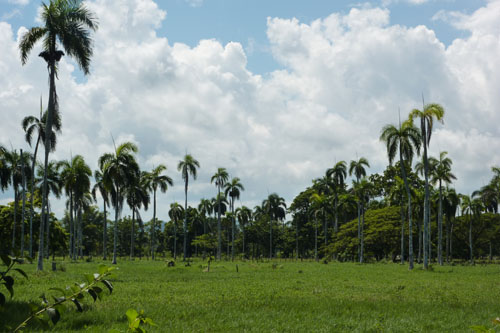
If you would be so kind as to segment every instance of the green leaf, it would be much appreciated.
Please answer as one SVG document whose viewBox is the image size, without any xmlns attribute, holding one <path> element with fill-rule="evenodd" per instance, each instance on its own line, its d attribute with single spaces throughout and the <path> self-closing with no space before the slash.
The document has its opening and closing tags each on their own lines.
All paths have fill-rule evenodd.
<svg viewBox="0 0 500 333">
<path fill-rule="evenodd" d="M 10 276 L 4 276 L 3 278 L 5 282 L 5 285 L 8 286 L 13 286 L 14 284 L 14 279 Z"/>
<path fill-rule="evenodd" d="M 102 301 L 102 292 L 103 292 L 102 288 L 98 287 L 99 286 L 94 286 L 92 289 L 96 294 L 100 301 L 101 299 Z"/>
<path fill-rule="evenodd" d="M 107 280 L 102 280 L 101 282 L 109 289 L 110 293 L 111 294 L 113 290 L 113 286 L 112 286 L 111 282 L 110 282 Z"/>
<path fill-rule="evenodd" d="M 141 328 L 142 327 L 137 327 L 136 329 L 135 327 L 135 332 L 144 333 L 146 333 L 145 329 Z"/>
<path fill-rule="evenodd" d="M 101 264 L 98 269 L 99 275 L 101 275 L 105 274 L 108 270 L 107 266 L 103 264 Z"/>
<path fill-rule="evenodd" d="M 49 326 L 48 320 L 41 316 L 37 316 L 36 318 L 37 320 L 44 330 L 49 330 L 50 328 L 50 324 Z"/>
<path fill-rule="evenodd" d="M 76 293 L 82 289 L 78 287 L 80 286 L 77 284 L 70 286 L 71 291 L 74 293 Z"/>
<path fill-rule="evenodd" d="M 157 326 L 153 321 L 151 318 L 145 318 L 144 322 L 149 325 L 152 326 Z"/>
<path fill-rule="evenodd" d="M 54 325 L 58 322 L 60 318 L 60 314 L 59 314 L 58 310 L 57 310 L 53 308 L 47 308 L 47 310 L 46 310 L 49 317 L 53 323 Z"/>
<path fill-rule="evenodd" d="M 12 286 L 9 285 L 5 285 L 5 286 L 9 292 L 10 293 L 10 297 L 11 299 L 14 295 L 14 288 L 13 290 Z"/>
<path fill-rule="evenodd" d="M 85 279 L 86 279 L 88 284 L 90 285 L 91 284 L 95 281 L 94 276 L 91 274 L 84 274 Z"/>
<path fill-rule="evenodd" d="M 5 266 L 10 266 L 11 262 L 11 258 L 7 255 L 1 255 L 0 257 L 2 261 Z"/>
<path fill-rule="evenodd" d="M 18 272 L 22 275 L 27 279 L 28 279 L 28 277 L 26 273 L 22 270 L 18 268 L 14 268 L 14 270 Z"/>
<path fill-rule="evenodd" d="M 1 293 L 0 294 L 0 306 L 2 306 L 6 303 L 6 299 L 4 295 Z"/>
<path fill-rule="evenodd" d="M 61 303 L 65 301 L 66 299 L 66 297 L 64 296 L 60 297 L 53 297 L 53 298 L 55 302 L 56 303 L 62 302 Z"/>
<path fill-rule="evenodd" d="M 49 290 L 51 290 L 58 291 L 62 293 L 62 295 L 65 295 L 66 293 L 64 289 L 56 287 L 52 287 L 54 288 L 49 288 Z"/>
<path fill-rule="evenodd" d="M 58 314 L 62 314 L 65 313 L 67 308 L 62 304 L 58 304 L 53 307 L 60 313 Z"/>
<path fill-rule="evenodd" d="M 128 318 L 129 325 L 132 325 L 136 319 L 138 315 L 137 311 L 134 309 L 128 309 L 126 312 L 127 320 Z"/>
<path fill-rule="evenodd" d="M 87 291 L 91 296 L 93 298 L 94 302 L 97 300 L 97 295 L 95 291 L 91 289 L 87 290 Z"/>
<path fill-rule="evenodd" d="M 77 309 L 79 312 L 83 312 L 83 310 L 81 306 L 81 305 L 78 300 L 73 298 L 72 300 L 75 305 L 76 305 Z"/>
<path fill-rule="evenodd" d="M 33 302 L 29 302 L 28 304 L 30 308 L 30 310 L 32 313 L 36 313 L 40 308 L 40 307 L 37 303 Z"/>
<path fill-rule="evenodd" d="M 83 300 L 84 298 L 84 297 L 83 293 L 80 293 L 75 296 L 75 297 L 80 300 Z"/>
</svg>

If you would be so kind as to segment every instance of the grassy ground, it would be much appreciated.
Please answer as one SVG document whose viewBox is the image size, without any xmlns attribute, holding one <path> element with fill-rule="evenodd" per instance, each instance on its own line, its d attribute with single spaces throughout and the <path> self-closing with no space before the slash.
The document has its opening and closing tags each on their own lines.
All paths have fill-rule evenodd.
<svg viewBox="0 0 500 333">
<path fill-rule="evenodd" d="M 470 325 L 492 326 L 491 320 L 500 316 L 500 265 L 434 267 L 434 271 L 423 271 L 418 268 L 410 272 L 407 267 L 394 264 L 369 264 L 297 262 L 230 262 L 212 263 L 210 272 L 206 272 L 206 262 L 196 261 L 188 268 L 180 260 L 175 267 L 168 267 L 165 261 L 132 261 L 121 260 L 118 264 L 119 269 L 112 279 L 115 289 L 112 295 L 94 303 L 89 296 L 85 301 L 85 312 L 77 313 L 72 305 L 55 327 L 55 331 L 78 331 L 105 332 L 112 327 L 126 332 L 127 323 L 125 313 L 128 308 L 143 309 L 159 326 L 147 331 L 162 332 L 170 331 L 181 332 L 199 331 L 210 332 L 244 331 L 265 332 L 432 332 L 471 332 Z M 43 292 L 50 294 L 49 287 L 64 287 L 78 281 L 85 282 L 83 274 L 97 272 L 99 261 L 88 263 L 64 263 L 66 271 L 35 273 L 35 263 L 19 266 L 29 274 L 29 281 L 17 276 L 14 287 L 15 296 L 0 313 L 0 332 L 7 326 L 14 327 L 24 319 L 29 311 L 27 302 L 38 298 Z M 32 325 L 26 331 L 38 331 L 39 327 Z"/>
</svg>

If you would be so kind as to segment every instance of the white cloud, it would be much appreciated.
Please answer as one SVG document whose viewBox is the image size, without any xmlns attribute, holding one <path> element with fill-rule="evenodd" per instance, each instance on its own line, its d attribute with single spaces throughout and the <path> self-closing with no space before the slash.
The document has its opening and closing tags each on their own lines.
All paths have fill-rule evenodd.
<svg viewBox="0 0 500 333">
<path fill-rule="evenodd" d="M 199 7 L 203 5 L 203 1 L 205 0 L 184 0 L 192 7 Z"/>
<path fill-rule="evenodd" d="M 132 140 L 140 146 L 139 160 L 145 170 L 163 162 L 176 184 L 166 195 L 159 196 L 159 215 L 164 218 L 170 201 L 183 199 L 182 179 L 176 170 L 177 162 L 187 150 L 201 162 L 198 180 L 190 183 L 189 200 L 195 203 L 201 197 L 214 197 L 215 187 L 208 181 L 218 166 L 225 166 L 233 176 L 239 176 L 247 189 L 241 199 L 248 204 L 258 203 L 270 192 L 277 192 L 289 201 L 336 161 L 366 156 L 372 166 L 370 172 L 380 172 L 387 164 L 385 148 L 377 139 L 383 125 L 397 122 L 398 106 L 403 116 L 413 108 L 421 107 L 421 92 L 427 101 L 441 103 L 446 109 L 445 126 L 437 125 L 431 144 L 431 154 L 447 149 L 454 162 L 458 191 L 469 192 L 481 186 L 481 179 L 489 179 L 489 167 L 500 162 L 491 152 L 500 149 L 499 114 L 495 112 L 500 107 L 500 39 L 490 13 L 498 2 L 489 2 L 486 8 L 460 18 L 460 24 L 472 32 L 469 38 L 455 40 L 447 49 L 437 38 L 433 31 L 424 26 L 408 27 L 390 24 L 390 11 L 383 8 L 355 8 L 345 15 L 335 14 L 306 24 L 294 19 L 268 18 L 267 31 L 273 55 L 286 68 L 262 77 L 247 70 L 247 57 L 241 43 L 234 42 L 223 45 L 215 40 L 202 40 L 194 48 L 181 43 L 171 44 L 166 37 L 156 34 L 167 14 L 150 0 L 95 0 L 88 5 L 101 18 L 90 75 L 86 82 L 78 83 L 74 77 L 75 64 L 65 56 L 61 62 L 57 85 L 63 120 L 63 132 L 54 158 L 61 159 L 82 153 L 92 168 L 96 168 L 98 156 L 113 149 L 111 133 L 117 141 Z M 0 143 L 6 145 L 25 146 L 19 121 L 27 114 L 38 114 L 39 94 L 47 95 L 47 71 L 36 49 L 25 67 L 20 65 L 17 43 L 23 29 L 15 36 L 9 24 L 0 21 L 0 102 L 3 119 Z"/>
<path fill-rule="evenodd" d="M 393 4 L 401 3 L 407 3 L 413 5 L 421 5 L 426 3 L 430 1 L 428 0 L 382 0 L 382 5 L 385 6 L 389 6 Z"/>
<path fill-rule="evenodd" d="M 30 1 L 28 0 L 8 0 L 9 3 L 17 5 L 24 6 L 28 4 L 29 4 Z"/>
</svg>

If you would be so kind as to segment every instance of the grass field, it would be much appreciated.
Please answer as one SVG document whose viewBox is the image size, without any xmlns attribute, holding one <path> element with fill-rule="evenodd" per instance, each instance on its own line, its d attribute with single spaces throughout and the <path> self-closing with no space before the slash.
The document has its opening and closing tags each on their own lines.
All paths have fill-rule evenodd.
<svg viewBox="0 0 500 333">
<path fill-rule="evenodd" d="M 71 310 L 63 314 L 54 331 L 79 331 L 104 332 L 113 327 L 125 332 L 127 327 L 125 313 L 128 308 L 141 309 L 159 325 L 155 328 L 148 328 L 148 332 L 188 332 L 193 331 L 216 332 L 245 331 L 270 332 L 471 332 L 470 325 L 493 326 L 491 320 L 500 316 L 500 265 L 434 267 L 434 271 L 423 271 L 418 268 L 410 272 L 407 267 L 395 264 L 369 264 L 297 262 L 230 262 L 212 263 L 210 272 L 206 272 L 206 262 L 196 261 L 188 268 L 180 260 L 175 267 L 167 267 L 166 261 L 130 261 L 120 260 L 118 264 L 119 269 L 111 280 L 115 288 L 113 294 L 93 303 L 91 297 L 86 297 L 84 313 L 77 313 L 71 303 Z M 83 274 L 97 272 L 99 261 L 88 263 L 64 263 L 65 271 L 35 273 L 35 263 L 19 266 L 29 274 L 29 281 L 17 275 L 14 286 L 15 296 L 0 313 L 0 331 L 7 326 L 15 327 L 29 314 L 28 301 L 35 300 L 44 292 L 50 295 L 49 287 L 64 287 L 78 281 L 84 282 Z M 39 331 L 39 327 L 32 325 L 25 331 Z"/>
</svg>

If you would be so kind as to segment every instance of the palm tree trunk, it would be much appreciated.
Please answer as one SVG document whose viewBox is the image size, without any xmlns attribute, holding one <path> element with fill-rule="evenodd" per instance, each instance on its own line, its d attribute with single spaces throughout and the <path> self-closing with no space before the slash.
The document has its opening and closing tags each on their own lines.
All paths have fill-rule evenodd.
<svg viewBox="0 0 500 333">
<path fill-rule="evenodd" d="M 296 260 L 298 260 L 299 250 L 299 244 L 298 239 L 299 231 L 298 224 L 299 222 L 297 217 L 296 224 L 295 236 L 296 240 Z"/>
<path fill-rule="evenodd" d="M 71 259 L 74 259 L 73 255 L 74 251 L 74 230 L 73 232 L 74 227 L 73 208 L 73 192 L 74 191 L 70 190 L 70 208 L 69 212 L 70 216 L 70 224 L 69 243 L 69 255 Z"/>
<path fill-rule="evenodd" d="M 220 181 L 218 181 L 218 194 L 217 198 L 218 204 L 218 226 L 217 224 L 218 230 L 218 241 L 217 256 L 218 260 L 221 260 L 222 245 L 221 230 L 221 211 L 220 192 Z"/>
<path fill-rule="evenodd" d="M 424 173 L 425 187 L 424 210 L 424 230 L 423 245 L 424 269 L 428 269 L 428 264 L 430 253 L 430 199 L 428 173 L 429 172 L 428 167 L 427 144 L 427 139 L 426 130 L 425 119 L 423 116 L 421 119 L 422 133 L 424 152 Z"/>
<path fill-rule="evenodd" d="M 153 262 L 155 259 L 155 235 L 156 215 L 156 188 L 154 188 L 153 191 L 154 195 L 153 212 L 153 217 L 151 233 L 151 255 Z"/>
<path fill-rule="evenodd" d="M 439 180 L 439 199 L 438 226 L 438 259 L 439 265 L 443 266 L 442 246 L 442 187 L 441 180 Z"/>
<path fill-rule="evenodd" d="M 51 211 L 50 206 L 50 202 L 51 201 L 47 200 L 47 212 L 45 224 L 46 229 L 45 234 L 46 238 L 45 243 L 45 255 L 46 259 L 49 259 L 49 255 L 50 237 L 50 213 Z"/>
<path fill-rule="evenodd" d="M 400 149 L 399 153 L 400 155 L 400 165 L 403 179 L 408 199 L 408 209 L 409 231 L 409 258 L 408 256 L 409 264 L 409 269 L 412 270 L 414 266 L 413 249 L 413 245 L 412 222 L 412 218 L 411 193 L 407 178 L 406 171 L 406 166 L 404 162 L 402 150 Z M 403 248 L 403 240 L 402 242 L 402 250 Z M 403 256 L 403 249 L 402 251 L 402 258 Z M 402 231 L 403 234 L 403 228 Z"/>
<path fill-rule="evenodd" d="M 24 238 L 25 232 L 24 228 L 25 220 L 25 215 L 26 193 L 26 182 L 25 171 L 23 153 L 22 149 L 20 150 L 21 156 L 21 161 L 22 183 L 22 197 L 21 228 L 21 252 L 20 254 L 22 259 L 24 256 Z"/>
<path fill-rule="evenodd" d="M 55 84 L 55 62 L 54 58 L 55 50 L 55 42 L 53 42 L 54 48 L 50 50 L 50 55 L 52 59 L 49 62 L 49 69 L 50 73 L 49 80 L 49 94 L 48 109 L 46 127 L 45 149 L 44 168 L 44 176 L 42 192 L 42 207 L 40 228 L 39 241 L 39 248 L 37 270 L 43 271 L 43 239 L 44 241 L 43 232 L 44 234 L 43 224 L 48 191 L 47 181 L 48 161 L 51 144 L 50 139 L 52 135 L 52 126 L 57 100 Z"/>
<path fill-rule="evenodd" d="M 83 259 L 83 228 L 82 223 L 83 225 L 82 217 L 83 209 L 82 205 L 80 205 L 79 210 L 78 232 L 79 242 L 79 253 L 80 259 Z"/>
<path fill-rule="evenodd" d="M 176 260 L 177 248 L 177 219 L 178 218 L 174 217 L 174 260 Z"/>
<path fill-rule="evenodd" d="M 450 227 L 450 231 L 449 248 L 449 257 L 450 263 L 452 260 L 452 248 L 453 232 L 453 223 L 452 221 Z"/>
<path fill-rule="evenodd" d="M 187 201 L 188 181 L 188 176 L 186 171 L 185 184 L 185 199 L 184 224 L 183 228 L 184 232 L 183 253 L 183 261 L 187 260 L 186 259 L 187 253 Z"/>
<path fill-rule="evenodd" d="M 339 194 L 335 193 L 335 198 L 334 205 L 335 205 L 334 209 L 335 219 L 334 232 L 337 233 L 338 231 L 338 195 Z"/>
<path fill-rule="evenodd" d="M 269 216 L 270 218 L 270 250 L 269 259 L 271 260 L 273 256 L 272 247 L 272 220 L 271 216 Z"/>
<path fill-rule="evenodd" d="M 327 242 L 328 231 L 327 221 L 324 215 L 325 214 L 321 214 L 323 215 L 323 226 L 324 232 L 323 230 L 324 234 L 324 244 L 326 248 Z"/>
<path fill-rule="evenodd" d="M 130 260 L 132 260 L 134 256 L 134 234 L 135 216 L 135 206 L 132 210 L 132 217 L 131 234 L 131 239 L 130 256 Z"/>
<path fill-rule="evenodd" d="M 12 254 L 15 255 L 15 250 L 16 236 L 17 218 L 18 198 L 18 193 L 17 186 L 14 186 L 14 218 L 12 236 Z"/>
<path fill-rule="evenodd" d="M 360 207 L 360 203 L 361 202 L 357 201 L 357 205 L 358 221 L 358 259 L 360 263 L 362 262 L 361 251 L 361 220 Z"/>
<path fill-rule="evenodd" d="M 117 187 L 116 191 L 115 206 L 115 213 L 114 232 L 113 251 L 113 255 L 112 264 L 117 264 L 117 246 L 118 230 L 117 226 L 118 222 L 119 210 L 119 191 L 118 186 L 115 187 Z"/>
<path fill-rule="evenodd" d="M 234 261 L 234 245 L 235 231 L 235 227 L 234 208 L 234 197 L 231 197 L 231 202 L 232 220 L 232 232 L 231 251 L 231 261 Z"/>
<path fill-rule="evenodd" d="M 318 240 L 317 242 L 318 234 L 318 227 L 317 218 L 315 215 L 315 251 L 314 253 L 315 261 L 318 261 Z"/>
<path fill-rule="evenodd" d="M 470 212 L 469 215 L 469 235 L 470 253 L 470 262 L 472 266 L 474 264 L 473 251 L 472 234 L 472 220 Z"/>
<path fill-rule="evenodd" d="M 35 147 L 34 154 L 32 162 L 32 166 L 31 183 L 31 187 L 30 192 L 31 190 L 30 203 L 30 233 L 29 254 L 30 258 L 33 258 L 33 218 L 34 210 L 33 206 L 34 196 L 34 188 L 35 188 L 34 184 L 35 174 L 36 158 L 40 140 L 41 137 L 39 132 Z"/>
<path fill-rule="evenodd" d="M 446 233 L 445 248 L 446 248 L 445 252 L 446 262 L 449 262 L 449 248 L 450 230 L 450 219 L 448 213 L 446 215 L 446 223 L 445 227 Z"/>
<path fill-rule="evenodd" d="M 103 229 L 103 260 L 106 260 L 107 255 L 107 221 L 106 206 L 106 202 L 104 202 L 104 210 Z"/>
<path fill-rule="evenodd" d="M 361 203 L 361 211 L 362 215 L 361 228 L 361 235 L 360 258 L 360 263 L 363 263 L 364 261 L 364 231 L 365 213 L 364 204 L 362 200 Z"/>
<path fill-rule="evenodd" d="M 403 204 L 402 195 L 400 196 L 401 204 L 400 208 L 401 222 L 401 259 L 400 257 L 401 264 L 404 264 L 404 209 Z"/>
</svg>

